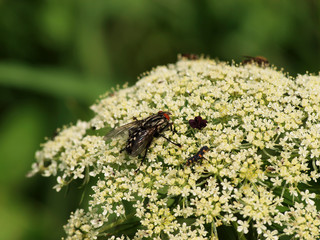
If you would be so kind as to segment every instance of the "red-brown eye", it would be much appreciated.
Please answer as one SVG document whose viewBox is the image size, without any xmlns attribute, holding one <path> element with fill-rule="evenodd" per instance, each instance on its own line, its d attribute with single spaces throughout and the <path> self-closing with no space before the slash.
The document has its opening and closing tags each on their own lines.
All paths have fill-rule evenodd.
<svg viewBox="0 0 320 240">
<path fill-rule="evenodd" d="M 159 111 L 158 114 L 162 114 L 169 122 L 170 118 L 169 114 L 165 113 L 167 112 Z"/>
<path fill-rule="evenodd" d="M 166 113 L 162 114 L 165 116 L 167 120 L 170 120 L 170 116 Z"/>
</svg>

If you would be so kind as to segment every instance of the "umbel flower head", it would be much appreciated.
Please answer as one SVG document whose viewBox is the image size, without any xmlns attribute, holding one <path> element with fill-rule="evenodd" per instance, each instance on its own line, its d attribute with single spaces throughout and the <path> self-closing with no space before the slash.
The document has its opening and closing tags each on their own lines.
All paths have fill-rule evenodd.
<svg viewBox="0 0 320 240">
<path fill-rule="evenodd" d="M 102 98 L 92 108 L 96 115 L 89 122 L 79 121 L 73 126 L 63 128 L 54 139 L 44 143 L 41 150 L 36 153 L 36 162 L 30 175 L 40 172 L 43 176 L 55 176 L 58 182 L 54 188 L 58 191 L 75 179 L 94 179 L 88 208 L 75 210 L 65 227 L 66 239 L 320 239 L 319 192 L 320 142 L 320 76 L 299 75 L 295 78 L 267 66 L 263 67 L 254 64 L 240 65 L 201 59 L 180 59 L 177 63 L 158 67 L 145 75 L 133 86 L 124 88 Z M 174 130 L 162 132 L 165 137 L 181 144 L 181 148 L 162 137 L 154 137 L 146 155 L 146 159 L 141 163 L 142 155 L 134 157 L 121 150 L 125 147 L 128 135 L 115 136 L 105 142 L 104 135 L 110 130 L 131 122 L 144 119 L 160 111 L 169 111 Z M 207 121 L 205 128 L 195 129 L 189 125 L 189 120 L 199 116 Z M 187 166 L 187 159 L 200 160 L 192 162 Z M 135 171 L 140 164 L 139 171 Z"/>
</svg>

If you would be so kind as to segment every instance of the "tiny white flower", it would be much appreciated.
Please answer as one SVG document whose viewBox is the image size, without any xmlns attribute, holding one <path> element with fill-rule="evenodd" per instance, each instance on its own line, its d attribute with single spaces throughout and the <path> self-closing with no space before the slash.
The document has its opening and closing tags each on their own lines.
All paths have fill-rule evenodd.
<svg viewBox="0 0 320 240">
<path fill-rule="evenodd" d="M 309 198 L 315 198 L 316 196 L 316 194 L 315 193 L 311 193 L 310 195 L 308 188 L 305 192 L 301 192 L 302 197 L 302 201 L 305 201 L 307 204 L 314 205 L 315 202 Z"/>
<path fill-rule="evenodd" d="M 247 234 L 249 231 L 249 223 L 246 221 L 239 220 L 237 221 L 238 225 L 237 231 L 240 232 L 244 232 L 242 233 Z"/>
</svg>

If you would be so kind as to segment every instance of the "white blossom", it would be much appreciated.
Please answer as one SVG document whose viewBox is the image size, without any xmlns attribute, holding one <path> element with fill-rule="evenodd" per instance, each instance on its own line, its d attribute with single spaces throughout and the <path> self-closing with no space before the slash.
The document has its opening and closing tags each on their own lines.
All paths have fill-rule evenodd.
<svg viewBox="0 0 320 240">
<path fill-rule="evenodd" d="M 57 183 L 54 188 L 58 191 L 75 179 L 81 179 L 87 184 L 89 178 L 94 179 L 87 209 L 74 211 L 64 228 L 68 239 L 95 239 L 99 236 L 107 236 L 111 239 L 160 239 L 164 236 L 169 239 L 218 239 L 216 228 L 222 225 L 236 227 L 239 234 L 247 234 L 252 226 L 261 239 L 278 239 L 280 235 L 292 239 L 319 239 L 320 222 L 318 209 L 313 199 L 320 197 L 303 187 L 319 179 L 320 133 L 320 76 L 298 75 L 295 79 L 273 68 L 254 65 L 233 65 L 208 59 L 189 60 L 181 58 L 177 63 L 158 67 L 146 74 L 133 86 L 124 88 L 102 98 L 91 108 L 96 114 L 89 122 L 79 121 L 73 126 L 61 128 L 56 137 L 42 144 L 36 155 L 37 162 L 32 166 L 31 176 L 39 172 L 44 176 L 55 176 Z M 180 144 L 181 148 L 160 137 L 154 138 L 147 153 L 145 161 L 141 163 L 142 156 L 132 157 L 123 150 L 129 135 L 121 135 L 105 141 L 100 131 L 107 131 L 138 119 L 143 119 L 159 111 L 168 111 L 172 113 L 170 121 L 175 131 L 164 131 L 163 135 Z M 134 220 L 140 225 L 135 232 L 122 232 L 113 236 L 112 230 Z M 207 121 L 207 125 L 200 130 L 192 128 L 188 121 L 198 116 Z M 196 155 L 203 146 L 210 148 L 192 164 L 186 167 L 186 160 Z"/>
</svg>

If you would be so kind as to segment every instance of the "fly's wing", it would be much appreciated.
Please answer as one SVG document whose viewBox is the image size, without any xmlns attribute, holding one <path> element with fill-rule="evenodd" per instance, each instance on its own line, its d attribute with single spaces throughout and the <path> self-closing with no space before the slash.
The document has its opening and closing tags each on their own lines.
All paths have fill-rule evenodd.
<svg viewBox="0 0 320 240">
<path fill-rule="evenodd" d="M 141 125 L 141 120 L 137 120 L 137 121 L 132 122 L 121 126 L 117 128 L 112 130 L 104 136 L 105 141 L 106 140 L 115 136 L 123 134 L 128 131 Z"/>
<path fill-rule="evenodd" d="M 130 155 L 134 157 L 138 155 L 144 151 L 145 150 L 147 150 L 148 144 L 150 144 L 154 136 L 155 131 L 152 129 L 148 129 L 150 130 L 143 130 L 134 132 L 130 137 L 130 148 L 131 152 Z"/>
</svg>

